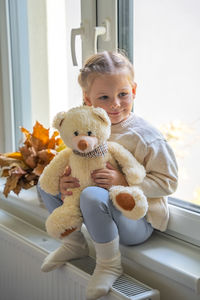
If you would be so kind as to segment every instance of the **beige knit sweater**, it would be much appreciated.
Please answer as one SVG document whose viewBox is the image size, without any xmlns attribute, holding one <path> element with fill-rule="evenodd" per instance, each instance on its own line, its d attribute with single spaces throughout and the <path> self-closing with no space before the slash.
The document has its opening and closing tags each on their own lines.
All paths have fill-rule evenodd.
<svg viewBox="0 0 200 300">
<path fill-rule="evenodd" d="M 128 119 L 116 125 L 112 125 L 110 141 L 114 141 L 119 143 L 126 147 L 145 168 L 146 170 L 146 176 L 143 182 L 140 186 L 148 199 L 149 207 L 147 215 L 147 220 L 151 223 L 153 227 L 162 231 L 166 230 L 169 218 L 169 211 L 167 201 L 167 196 L 171 194 L 176 190 L 178 175 L 176 159 L 172 150 L 160 132 L 147 122 L 133 113 L 132 112 Z"/>
</svg>

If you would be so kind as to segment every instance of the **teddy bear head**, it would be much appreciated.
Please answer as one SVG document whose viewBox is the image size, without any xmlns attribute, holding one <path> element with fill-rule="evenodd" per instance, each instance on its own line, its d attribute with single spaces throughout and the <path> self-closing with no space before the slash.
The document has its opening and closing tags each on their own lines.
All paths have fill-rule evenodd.
<svg viewBox="0 0 200 300">
<path fill-rule="evenodd" d="M 104 144 L 108 139 L 110 135 L 111 123 L 109 118 L 106 112 L 101 108 L 96 108 L 92 106 L 80 106 L 71 109 L 66 112 L 61 112 L 56 115 L 53 121 L 53 125 L 59 132 L 62 139 L 67 146 L 79 152 L 83 153 L 87 153 L 92 151 L 99 146 Z"/>
</svg>

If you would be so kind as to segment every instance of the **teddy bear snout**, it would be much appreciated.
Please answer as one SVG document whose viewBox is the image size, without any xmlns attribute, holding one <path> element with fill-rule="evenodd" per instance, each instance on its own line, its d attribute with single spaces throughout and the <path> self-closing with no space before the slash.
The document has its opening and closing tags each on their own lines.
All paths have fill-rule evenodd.
<svg viewBox="0 0 200 300">
<path fill-rule="evenodd" d="M 90 136 L 81 135 L 77 136 L 74 136 L 72 139 L 72 145 L 73 149 L 78 151 L 81 152 L 85 152 L 83 153 L 89 152 L 93 150 L 97 147 L 98 143 L 98 139 L 94 136 Z"/>
<path fill-rule="evenodd" d="M 88 145 L 88 142 L 85 140 L 80 140 L 78 143 L 78 148 L 83 151 L 87 149 Z"/>
</svg>

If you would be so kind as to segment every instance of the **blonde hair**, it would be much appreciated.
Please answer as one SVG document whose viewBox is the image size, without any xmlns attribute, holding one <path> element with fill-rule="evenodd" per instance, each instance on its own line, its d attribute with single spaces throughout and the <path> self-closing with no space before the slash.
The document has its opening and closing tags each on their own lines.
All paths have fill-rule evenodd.
<svg viewBox="0 0 200 300">
<path fill-rule="evenodd" d="M 98 53 L 92 56 L 87 60 L 86 61 L 83 67 L 80 71 L 80 73 L 78 77 L 78 81 L 83 91 L 87 91 L 89 90 L 89 86 L 96 76 L 106 74 L 114 74 L 121 71 L 127 71 L 127 74 L 132 84 L 134 81 L 134 71 L 132 63 L 129 60 L 125 55 L 119 52 L 113 52 L 103 51 L 105 52 Z"/>
</svg>

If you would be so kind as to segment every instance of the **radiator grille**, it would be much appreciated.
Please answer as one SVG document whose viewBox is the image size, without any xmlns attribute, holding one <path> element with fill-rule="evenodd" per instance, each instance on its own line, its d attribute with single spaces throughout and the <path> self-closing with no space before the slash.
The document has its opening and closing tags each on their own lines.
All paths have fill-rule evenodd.
<svg viewBox="0 0 200 300">
<path fill-rule="evenodd" d="M 127 277 L 129 276 L 124 275 L 117 279 L 113 285 L 113 288 L 129 297 L 133 297 L 133 296 L 148 292 L 151 292 L 151 289 L 146 286 L 141 284 L 137 281 L 136 281 L 132 278 Z"/>
<path fill-rule="evenodd" d="M 127 275 L 122 275 L 117 279 L 113 285 L 112 289 L 118 293 L 122 294 L 122 295 L 126 296 L 126 299 L 135 299 L 134 297 L 143 294 L 144 298 L 142 297 L 136 299 L 147 299 L 150 300 L 150 296 L 152 295 L 152 289 L 138 281 L 131 277 Z M 90 257 L 86 257 L 86 258 L 77 259 L 70 262 L 70 263 L 88 274 L 92 275 L 93 272 L 95 267 L 95 261 L 94 259 Z"/>
<path fill-rule="evenodd" d="M 90 275 L 92 275 L 95 267 L 95 260 L 90 257 L 85 257 L 87 258 L 82 259 L 84 258 L 80 259 L 73 260 L 69 263 L 75 266 L 85 272 Z"/>
</svg>

